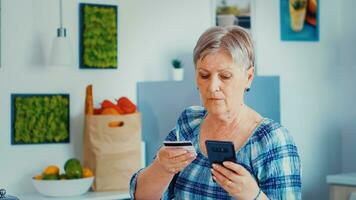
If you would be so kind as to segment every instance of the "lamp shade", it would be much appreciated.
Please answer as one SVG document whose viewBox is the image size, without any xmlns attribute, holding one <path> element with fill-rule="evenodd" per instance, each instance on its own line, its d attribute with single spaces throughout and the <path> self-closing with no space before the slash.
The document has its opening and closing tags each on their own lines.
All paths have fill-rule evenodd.
<svg viewBox="0 0 356 200">
<path fill-rule="evenodd" d="M 54 38 L 50 58 L 50 64 L 54 66 L 73 66 L 73 55 L 69 39 L 66 37 L 59 37 L 61 36 Z"/>
</svg>

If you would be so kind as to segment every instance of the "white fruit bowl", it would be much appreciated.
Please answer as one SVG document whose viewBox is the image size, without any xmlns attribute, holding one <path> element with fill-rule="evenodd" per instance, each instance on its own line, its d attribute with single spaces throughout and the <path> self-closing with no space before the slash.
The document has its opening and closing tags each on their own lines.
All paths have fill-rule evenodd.
<svg viewBox="0 0 356 200">
<path fill-rule="evenodd" d="M 46 196 L 57 197 L 74 196 L 81 195 L 87 192 L 90 188 L 93 182 L 94 178 L 95 177 L 88 177 L 86 178 L 77 179 L 59 180 L 38 180 L 32 179 L 33 184 L 39 193 L 40 193 Z"/>
</svg>

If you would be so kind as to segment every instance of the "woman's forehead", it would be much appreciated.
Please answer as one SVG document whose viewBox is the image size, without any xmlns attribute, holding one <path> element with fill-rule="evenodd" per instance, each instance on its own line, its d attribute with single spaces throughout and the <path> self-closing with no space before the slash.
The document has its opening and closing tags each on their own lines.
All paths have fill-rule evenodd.
<svg viewBox="0 0 356 200">
<path fill-rule="evenodd" d="M 197 65 L 197 69 L 209 70 L 210 69 L 216 69 L 220 70 L 225 69 L 233 69 L 235 68 L 234 64 L 235 65 L 232 58 L 228 53 L 222 52 L 218 52 L 214 53 L 208 54 L 202 58 L 198 60 Z"/>
</svg>

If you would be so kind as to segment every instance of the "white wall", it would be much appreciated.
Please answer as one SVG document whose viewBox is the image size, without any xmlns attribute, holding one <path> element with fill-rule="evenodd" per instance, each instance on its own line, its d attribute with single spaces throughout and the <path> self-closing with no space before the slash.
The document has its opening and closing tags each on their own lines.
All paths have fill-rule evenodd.
<svg viewBox="0 0 356 200">
<path fill-rule="evenodd" d="M 302 159 L 302 183 L 303 199 L 328 199 L 328 190 L 325 178 L 327 174 L 337 173 L 341 172 L 341 132 L 336 114 L 339 110 L 337 87 L 335 83 L 340 79 L 339 56 L 340 47 L 339 43 L 339 25 L 340 5 L 334 1 L 320 1 L 320 42 L 282 42 L 280 38 L 280 0 L 274 0 L 262 1 L 256 0 L 256 22 L 255 38 L 258 52 L 257 59 L 258 75 L 280 75 L 281 85 L 281 123 L 290 130 L 297 144 Z M 356 15 L 350 14 L 354 17 L 349 19 L 349 26 Z M 352 6 L 347 5 L 351 13 Z"/>
<path fill-rule="evenodd" d="M 126 0 L 120 1 L 106 0 L 105 3 L 119 5 L 119 70 L 79 70 L 77 65 L 67 69 L 57 69 L 47 66 L 52 39 L 56 34 L 56 29 L 59 25 L 59 12 L 58 1 L 38 0 L 2 0 L 2 64 L 0 71 L 0 188 L 6 188 L 9 194 L 17 194 L 35 191 L 30 178 L 39 172 L 46 166 L 50 164 L 63 165 L 66 159 L 73 157 L 81 158 L 82 150 L 83 115 L 85 86 L 92 82 L 94 86 L 94 93 L 96 104 L 106 98 L 112 100 L 121 96 L 126 96 L 136 102 L 136 85 L 137 81 L 166 80 L 170 79 L 170 60 L 177 56 L 190 55 L 198 37 L 211 23 L 210 3 L 205 0 L 159 0 L 153 1 Z M 71 133 L 70 144 L 24 145 L 10 146 L 10 93 L 70 93 Z M 64 15 L 63 22 L 68 32 L 76 58 L 76 64 L 78 60 L 78 1 L 63 0 L 63 7 Z M 93 2 L 102 3 L 103 1 L 84 1 L 80 2 Z M 192 67 L 188 63 L 185 67 Z"/>
<path fill-rule="evenodd" d="M 342 10 L 340 20 L 340 25 L 341 27 L 339 33 L 340 37 L 339 41 L 340 45 L 339 60 L 340 65 L 337 66 L 338 70 L 338 74 L 340 74 L 341 79 L 337 82 L 338 86 L 339 97 L 338 99 L 341 105 L 339 116 L 340 123 L 342 126 L 342 142 L 343 140 L 342 153 L 343 158 L 342 167 L 344 172 L 356 172 L 356 159 L 355 155 L 356 149 L 356 133 L 355 129 L 356 113 L 355 98 L 356 100 L 356 88 L 355 90 L 356 80 L 355 78 L 356 74 L 356 26 L 355 21 L 356 15 L 354 9 L 356 6 L 356 1 L 350 0 L 343 0 L 340 4 Z"/>
</svg>

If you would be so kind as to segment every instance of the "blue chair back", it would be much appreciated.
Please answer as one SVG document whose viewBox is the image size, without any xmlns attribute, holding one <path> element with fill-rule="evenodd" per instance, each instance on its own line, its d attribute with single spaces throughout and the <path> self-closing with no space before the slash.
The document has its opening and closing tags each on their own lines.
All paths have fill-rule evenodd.
<svg viewBox="0 0 356 200">
<path fill-rule="evenodd" d="M 187 107 L 193 105 L 201 105 L 199 93 L 195 86 L 194 82 L 190 81 L 158 81 L 156 82 L 141 82 L 137 84 L 137 102 L 139 111 L 142 113 L 142 138 L 146 143 L 146 163 L 150 163 L 155 155 L 162 142 L 169 132 L 175 125 L 178 118 L 182 111 Z M 280 97 L 279 76 L 256 76 L 254 80 L 250 91 L 245 94 L 245 103 L 253 108 L 263 116 L 273 119 L 275 121 L 280 122 Z"/>
</svg>

